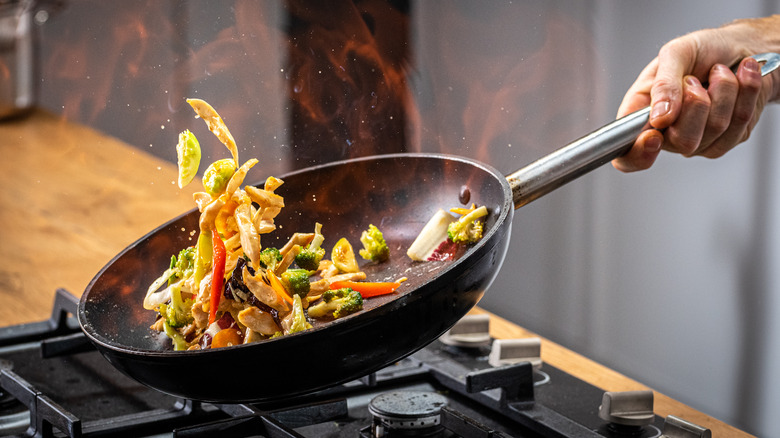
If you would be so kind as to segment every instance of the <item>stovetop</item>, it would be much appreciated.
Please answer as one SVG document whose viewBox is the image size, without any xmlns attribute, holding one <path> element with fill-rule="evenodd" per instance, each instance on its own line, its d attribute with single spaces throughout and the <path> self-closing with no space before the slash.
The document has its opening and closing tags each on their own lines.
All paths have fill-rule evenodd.
<svg viewBox="0 0 780 438">
<path fill-rule="evenodd" d="M 360 379 L 306 396 L 267 404 L 213 404 L 175 398 L 144 386 L 118 372 L 92 348 L 74 318 L 78 300 L 65 290 L 58 290 L 50 321 L 0 328 L 0 436 L 81 437 L 113 436 L 240 437 L 413 437 L 573 437 L 645 438 L 662 437 L 708 437 L 709 431 L 675 417 L 660 418 L 652 413 L 652 392 L 607 393 L 552 366 L 527 359 L 505 365 L 493 363 L 495 341 L 453 345 L 445 336 L 399 362 Z"/>
</svg>

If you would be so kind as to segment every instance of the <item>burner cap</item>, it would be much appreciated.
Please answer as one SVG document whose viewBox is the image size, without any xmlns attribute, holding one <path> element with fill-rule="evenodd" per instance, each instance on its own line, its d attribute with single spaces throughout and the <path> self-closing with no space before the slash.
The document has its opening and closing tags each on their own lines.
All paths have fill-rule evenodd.
<svg viewBox="0 0 780 438">
<path fill-rule="evenodd" d="M 439 426 L 441 421 L 441 408 L 447 405 L 447 399 L 443 396 L 434 392 L 412 391 L 397 391 L 377 395 L 369 404 L 369 411 L 374 417 L 375 424 L 380 422 L 382 427 L 391 430 L 416 429 L 425 429 Z"/>
</svg>

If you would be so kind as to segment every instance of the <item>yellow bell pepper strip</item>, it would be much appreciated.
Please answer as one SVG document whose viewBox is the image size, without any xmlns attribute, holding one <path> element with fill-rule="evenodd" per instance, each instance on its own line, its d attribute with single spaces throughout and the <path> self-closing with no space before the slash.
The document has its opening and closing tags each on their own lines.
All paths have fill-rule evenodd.
<svg viewBox="0 0 780 438">
<path fill-rule="evenodd" d="M 212 324 L 216 319 L 216 314 L 217 310 L 223 290 L 226 258 L 226 248 L 216 229 L 212 229 L 212 238 L 213 254 L 212 263 L 213 267 L 212 278 L 212 284 L 210 301 L 209 324 Z"/>
<path fill-rule="evenodd" d="M 369 298 L 393 293 L 402 284 L 399 282 L 368 282 L 346 281 L 336 281 L 330 284 L 329 288 L 333 290 L 345 288 L 350 288 L 360 293 L 363 298 Z"/>
</svg>

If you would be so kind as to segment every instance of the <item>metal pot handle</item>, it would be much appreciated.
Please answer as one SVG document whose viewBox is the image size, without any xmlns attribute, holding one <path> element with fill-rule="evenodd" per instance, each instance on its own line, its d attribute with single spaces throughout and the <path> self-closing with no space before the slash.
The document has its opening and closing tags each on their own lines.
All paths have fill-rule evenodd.
<svg viewBox="0 0 780 438">
<path fill-rule="evenodd" d="M 512 191 L 515 208 L 518 208 L 605 164 L 627 152 L 648 123 L 650 107 L 647 107 L 616 120 L 589 134 L 539 159 L 507 176 Z M 762 76 L 769 74 L 780 66 L 780 53 L 763 53 L 751 56 L 763 65 L 761 71 Z"/>
</svg>

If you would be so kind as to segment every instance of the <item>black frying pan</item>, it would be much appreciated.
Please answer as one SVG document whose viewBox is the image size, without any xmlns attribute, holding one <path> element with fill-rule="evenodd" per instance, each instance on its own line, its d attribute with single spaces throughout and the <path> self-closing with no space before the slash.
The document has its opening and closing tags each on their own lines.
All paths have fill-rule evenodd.
<svg viewBox="0 0 780 438">
<path fill-rule="evenodd" d="M 173 352 L 167 337 L 149 329 L 157 314 L 141 307 L 147 288 L 168 265 L 172 254 L 195 243 L 199 214 L 196 209 L 166 223 L 125 249 L 103 268 L 90 283 L 80 301 L 78 318 L 84 332 L 109 362 L 129 376 L 153 388 L 176 396 L 211 402 L 237 402 L 268 401 L 312 392 L 366 375 L 411 354 L 440 336 L 476 305 L 497 274 L 508 247 L 513 210 L 626 152 L 648 121 L 648 108 L 622 118 L 506 177 L 491 167 L 465 158 L 428 154 L 397 154 L 349 160 L 298 171 L 280 177 L 286 182 L 277 192 L 284 195 L 286 206 L 277 219 L 276 243 L 264 236 L 263 246 L 281 246 L 293 232 L 313 229 L 315 221 L 322 223 L 327 248 L 342 236 L 357 244 L 360 234 L 371 223 L 381 228 L 392 251 L 389 263 L 361 266 L 372 281 L 393 280 L 405 275 L 408 279 L 396 295 L 365 300 L 365 311 L 332 322 L 320 323 L 308 331 L 258 343 L 209 350 Z M 404 253 L 435 210 L 457 206 L 463 186 L 470 190 L 470 201 L 490 209 L 484 238 L 455 262 L 412 262 Z M 779 55 L 758 55 L 755 59 L 765 62 L 764 75 L 780 64 Z"/>
</svg>

